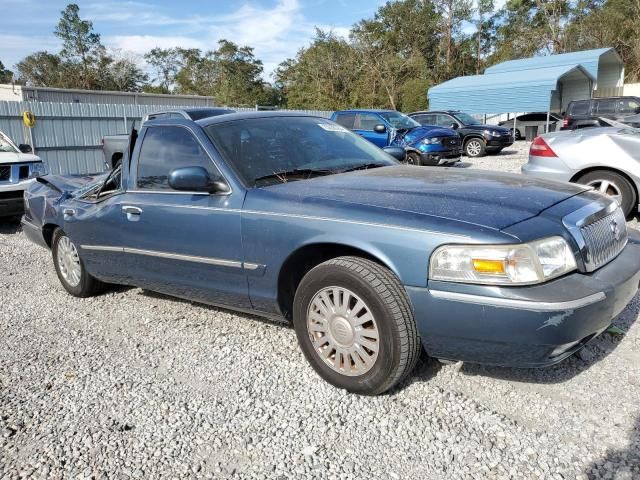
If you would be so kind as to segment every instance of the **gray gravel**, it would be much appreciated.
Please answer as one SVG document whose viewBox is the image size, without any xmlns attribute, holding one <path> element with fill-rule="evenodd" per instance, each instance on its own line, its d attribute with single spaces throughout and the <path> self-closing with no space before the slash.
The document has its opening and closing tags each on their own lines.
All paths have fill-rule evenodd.
<svg viewBox="0 0 640 480">
<path fill-rule="evenodd" d="M 173 299 L 136 289 L 120 288 L 93 299 L 79 300 L 67 295 L 57 281 L 48 252 L 29 243 L 16 225 L 0 224 L 0 250 L 3 263 L 0 279 L 0 478 L 17 478 L 354 478 L 429 479 L 482 478 L 625 479 L 640 478 L 640 354 L 639 295 L 614 323 L 627 333 L 623 336 L 602 335 L 580 354 L 557 366 L 541 370 L 493 368 L 462 364 L 444 366 L 424 358 L 411 378 L 390 394 L 374 398 L 352 396 L 322 383 L 303 359 L 291 328 L 248 316 Z M 525 154 L 517 153 L 473 161 L 472 167 L 518 171 Z M 526 143 L 520 142 L 509 150 L 526 152 Z"/>
</svg>

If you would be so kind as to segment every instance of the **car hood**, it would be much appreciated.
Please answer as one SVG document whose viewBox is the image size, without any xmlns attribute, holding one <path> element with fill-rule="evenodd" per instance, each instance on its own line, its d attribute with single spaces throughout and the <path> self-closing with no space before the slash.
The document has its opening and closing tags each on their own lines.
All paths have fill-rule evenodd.
<svg viewBox="0 0 640 480">
<path fill-rule="evenodd" d="M 548 208 L 589 188 L 581 186 L 535 179 L 520 175 L 458 169 L 403 166 L 390 166 L 274 185 L 266 188 L 285 197 L 288 201 L 311 204 L 315 202 L 330 203 L 332 209 L 341 207 L 350 208 L 356 205 L 386 210 L 388 215 L 401 212 L 468 223 L 499 230 L 537 215 Z"/>
<path fill-rule="evenodd" d="M 404 130 L 398 131 L 394 138 L 390 143 L 390 145 L 408 146 L 414 145 L 425 138 L 456 136 L 459 134 L 452 129 L 444 128 L 436 126 L 422 126 Z"/>
<path fill-rule="evenodd" d="M 31 154 L 20 153 L 6 152 L 0 152 L 0 164 L 17 163 L 40 162 L 42 161 L 38 156 Z"/>
</svg>

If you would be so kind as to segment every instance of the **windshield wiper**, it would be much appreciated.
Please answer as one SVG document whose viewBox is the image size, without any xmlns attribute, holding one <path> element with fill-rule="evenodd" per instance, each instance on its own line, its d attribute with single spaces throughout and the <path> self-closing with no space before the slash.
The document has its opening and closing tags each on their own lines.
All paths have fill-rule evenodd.
<svg viewBox="0 0 640 480">
<path fill-rule="evenodd" d="M 316 169 L 306 168 L 304 169 L 295 169 L 276 172 L 266 175 L 258 177 L 254 180 L 254 184 L 263 181 L 267 180 L 276 179 L 283 183 L 287 182 L 289 176 L 306 176 L 307 179 L 314 175 L 327 175 L 335 173 L 334 171 L 325 169 Z"/>
<path fill-rule="evenodd" d="M 365 164 L 359 165 L 342 170 L 341 170 L 337 173 L 344 173 L 359 170 L 366 170 L 368 169 L 381 167 L 388 166 L 387 164 L 379 163 L 369 163 Z"/>
</svg>

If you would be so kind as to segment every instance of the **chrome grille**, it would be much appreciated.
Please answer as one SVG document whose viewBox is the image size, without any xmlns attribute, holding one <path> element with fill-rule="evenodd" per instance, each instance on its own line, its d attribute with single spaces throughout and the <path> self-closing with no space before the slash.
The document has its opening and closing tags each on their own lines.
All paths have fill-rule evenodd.
<svg viewBox="0 0 640 480">
<path fill-rule="evenodd" d="M 10 179 L 11 171 L 11 166 L 6 165 L 4 166 L 0 166 L 0 181 L 6 181 Z"/>
<path fill-rule="evenodd" d="M 584 261 L 588 271 L 592 271 L 606 264 L 618 255 L 626 245 L 628 239 L 628 235 L 626 225 L 626 220 L 621 208 L 616 208 L 613 212 L 595 221 L 584 225 L 579 228 L 585 243 Z"/>
</svg>

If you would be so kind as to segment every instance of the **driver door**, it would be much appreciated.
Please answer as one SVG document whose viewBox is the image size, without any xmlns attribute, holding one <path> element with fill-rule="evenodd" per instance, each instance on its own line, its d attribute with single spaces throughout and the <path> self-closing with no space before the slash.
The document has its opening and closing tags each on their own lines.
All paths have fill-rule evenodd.
<svg viewBox="0 0 640 480">
<path fill-rule="evenodd" d="M 222 175 L 202 145 L 207 143 L 206 137 L 199 138 L 197 133 L 186 125 L 167 125 L 146 126 L 136 161 L 131 167 L 130 189 L 123 196 L 119 220 L 122 236 L 124 267 L 132 276 L 134 284 L 151 290 L 210 303 L 249 308 L 248 286 L 243 264 L 240 222 L 244 192 L 232 192 L 220 195 L 201 192 L 188 192 L 172 190 L 168 184 L 169 172 L 175 168 L 198 166 L 205 168 L 213 177 Z"/>
<path fill-rule="evenodd" d="M 379 116 L 371 113 L 357 113 L 355 121 L 353 131 L 364 138 L 381 148 L 388 145 L 388 138 L 389 136 L 388 127 Z M 374 126 L 381 124 L 386 126 L 388 132 L 382 133 L 374 132 Z"/>
</svg>

